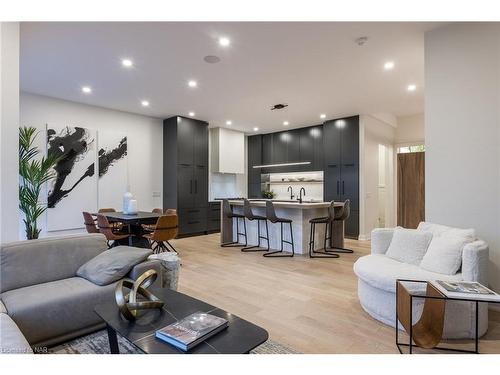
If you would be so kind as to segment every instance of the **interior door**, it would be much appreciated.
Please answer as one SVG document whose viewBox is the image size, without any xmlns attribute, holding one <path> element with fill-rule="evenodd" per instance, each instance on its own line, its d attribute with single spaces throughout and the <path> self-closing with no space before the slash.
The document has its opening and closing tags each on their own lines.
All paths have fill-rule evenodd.
<svg viewBox="0 0 500 375">
<path fill-rule="evenodd" d="M 420 222 L 425 220 L 425 152 L 416 152 L 414 153 L 401 153 L 397 155 L 397 225 L 407 228 L 416 228 Z"/>
</svg>

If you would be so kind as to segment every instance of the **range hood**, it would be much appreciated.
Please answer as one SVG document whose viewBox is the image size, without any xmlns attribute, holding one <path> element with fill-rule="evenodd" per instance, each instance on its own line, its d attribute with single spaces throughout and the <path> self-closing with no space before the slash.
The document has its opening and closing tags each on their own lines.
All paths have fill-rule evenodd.
<svg viewBox="0 0 500 375">
<path fill-rule="evenodd" d="M 281 163 L 276 164 L 256 165 L 251 168 L 257 169 L 260 168 L 264 168 L 283 167 L 289 166 L 304 165 L 308 165 L 312 163 L 310 161 L 306 161 L 305 162 L 301 162 Z"/>
</svg>

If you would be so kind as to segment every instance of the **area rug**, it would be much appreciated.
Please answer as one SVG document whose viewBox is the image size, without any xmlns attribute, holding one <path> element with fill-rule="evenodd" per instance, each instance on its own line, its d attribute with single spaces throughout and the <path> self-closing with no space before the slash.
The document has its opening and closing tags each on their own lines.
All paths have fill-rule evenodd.
<svg viewBox="0 0 500 375">
<path fill-rule="evenodd" d="M 97 332 L 75 339 L 49 349 L 49 354 L 109 354 L 109 344 L 106 330 L 102 330 Z M 251 351 L 251 354 L 299 354 L 298 352 L 273 340 L 269 340 Z M 125 354 L 141 354 L 143 353 L 118 334 L 118 341 L 120 353 Z"/>
</svg>

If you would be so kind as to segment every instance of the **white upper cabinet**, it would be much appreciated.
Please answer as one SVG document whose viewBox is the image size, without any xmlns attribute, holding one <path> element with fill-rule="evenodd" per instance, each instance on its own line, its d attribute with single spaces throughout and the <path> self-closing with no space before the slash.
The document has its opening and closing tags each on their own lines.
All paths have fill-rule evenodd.
<svg viewBox="0 0 500 375">
<path fill-rule="evenodd" d="M 210 129 L 210 142 L 211 172 L 221 173 L 244 174 L 245 172 L 245 137 L 244 133 L 238 131 L 221 128 Z"/>
</svg>

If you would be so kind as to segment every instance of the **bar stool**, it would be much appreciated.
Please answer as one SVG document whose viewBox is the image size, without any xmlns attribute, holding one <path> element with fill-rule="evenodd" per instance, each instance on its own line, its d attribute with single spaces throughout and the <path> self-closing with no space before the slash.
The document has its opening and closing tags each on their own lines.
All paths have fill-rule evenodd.
<svg viewBox="0 0 500 375">
<path fill-rule="evenodd" d="M 292 226 L 292 219 L 280 218 L 276 216 L 274 205 L 272 201 L 266 201 L 266 213 L 267 219 L 272 223 L 280 223 L 281 229 L 281 249 L 277 251 L 268 252 L 262 255 L 265 257 L 294 257 L 294 246 Z M 287 241 L 283 239 L 283 223 L 288 223 L 290 227 L 290 235 L 291 241 Z M 287 253 L 283 253 L 283 244 L 285 243 L 290 244 L 292 248 L 292 254 Z M 266 229 L 267 227 L 267 220 L 266 222 Z"/>
<path fill-rule="evenodd" d="M 267 224 L 267 218 L 263 216 L 257 215 L 254 214 L 251 208 L 250 203 L 248 199 L 244 199 L 244 217 L 250 221 L 257 220 L 258 238 L 258 244 L 256 245 L 242 248 L 241 251 L 246 252 L 269 251 L 269 234 Z M 260 225 L 261 221 L 264 221 L 266 229 L 266 236 L 261 235 Z M 267 244 L 267 248 L 261 249 L 261 239 L 266 240 Z"/>
<path fill-rule="evenodd" d="M 332 221 L 336 222 L 340 222 L 341 221 L 345 223 L 345 221 L 349 218 L 350 214 L 350 200 L 348 199 L 344 201 L 342 210 L 339 213 L 335 214 L 334 220 Z M 353 250 L 344 248 L 332 247 L 332 248 L 327 250 L 327 252 L 332 253 L 353 253 Z"/>
<path fill-rule="evenodd" d="M 244 215 L 235 213 L 233 212 L 230 204 L 228 199 L 222 199 L 222 205 L 223 215 L 228 218 L 232 219 L 236 218 L 236 224 L 237 232 L 236 241 L 229 242 L 221 244 L 221 247 L 234 247 L 247 246 L 247 235 L 245 217 Z M 244 232 L 239 232 L 239 219 L 243 219 Z M 245 244 L 239 244 L 239 237 L 242 236 L 245 238 Z"/>
<path fill-rule="evenodd" d="M 314 218 L 309 220 L 310 226 L 309 253 L 310 258 L 339 258 L 339 254 L 331 254 L 327 249 L 327 240 L 331 239 L 331 232 L 329 237 L 328 234 L 328 230 L 335 219 L 335 214 L 334 201 L 331 201 L 330 205 L 328 208 L 328 216 L 324 217 Z M 316 224 L 325 224 L 324 247 L 322 251 L 318 251 L 314 249 L 315 241 L 315 230 Z"/>
</svg>

